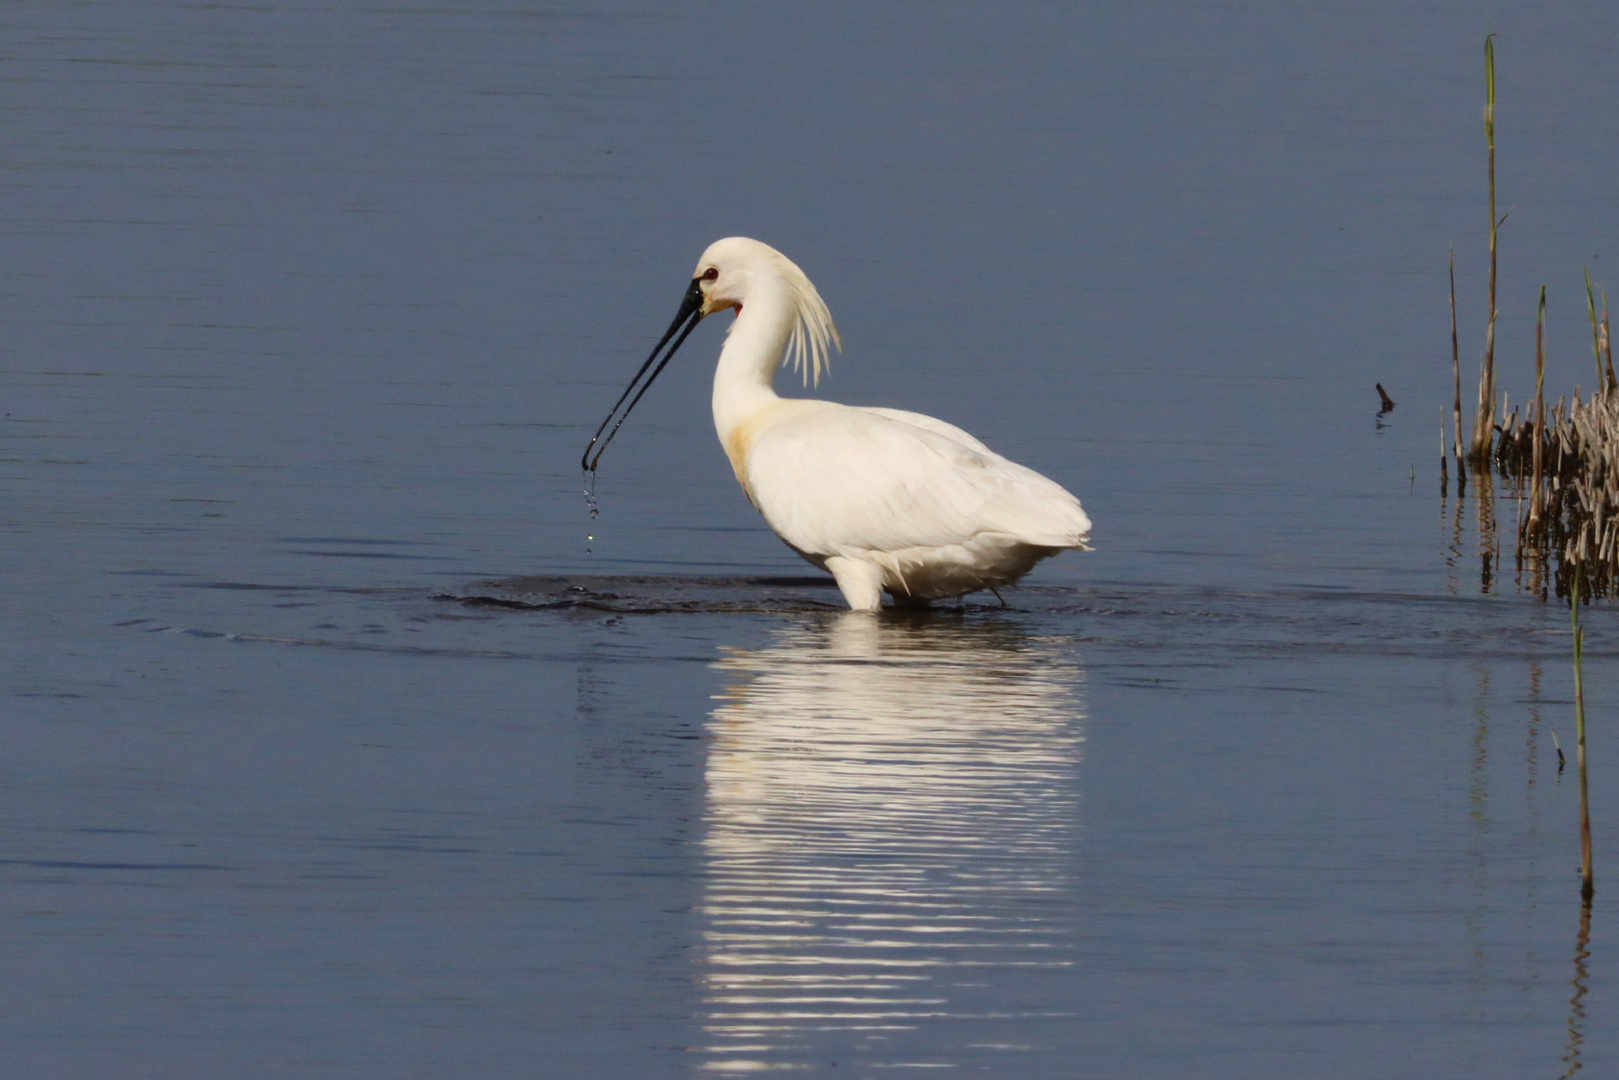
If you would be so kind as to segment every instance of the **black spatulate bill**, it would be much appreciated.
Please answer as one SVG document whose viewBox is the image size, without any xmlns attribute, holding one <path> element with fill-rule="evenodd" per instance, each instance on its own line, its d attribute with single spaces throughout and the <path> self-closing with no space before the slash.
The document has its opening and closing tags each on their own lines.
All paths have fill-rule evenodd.
<svg viewBox="0 0 1619 1080">
<path fill-rule="evenodd" d="M 594 473 L 601 456 L 633 409 L 701 319 L 704 300 L 700 279 L 694 279 L 686 293 L 677 314 L 667 330 L 590 440 L 581 459 L 581 466 L 587 473 Z M 654 362 L 671 338 L 675 339 L 654 368 Z"/>
</svg>

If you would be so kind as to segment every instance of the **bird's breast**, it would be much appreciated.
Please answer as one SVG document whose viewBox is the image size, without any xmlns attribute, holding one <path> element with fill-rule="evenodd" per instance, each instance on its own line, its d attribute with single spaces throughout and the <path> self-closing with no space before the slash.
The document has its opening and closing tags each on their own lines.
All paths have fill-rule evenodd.
<svg viewBox="0 0 1619 1080">
<path fill-rule="evenodd" d="M 747 461 L 758 439 L 774 420 L 778 419 L 789 405 L 787 401 L 777 400 L 765 404 L 749 412 L 739 421 L 720 433 L 721 442 L 735 475 L 751 502 L 757 505 L 747 471 Z"/>
</svg>

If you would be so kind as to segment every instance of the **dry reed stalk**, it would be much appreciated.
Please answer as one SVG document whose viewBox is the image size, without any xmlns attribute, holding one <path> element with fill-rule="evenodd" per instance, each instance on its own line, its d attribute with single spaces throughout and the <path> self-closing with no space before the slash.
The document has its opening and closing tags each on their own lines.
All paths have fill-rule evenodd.
<svg viewBox="0 0 1619 1080">
<path fill-rule="evenodd" d="M 1543 389 L 1528 423 L 1510 425 L 1503 433 L 1495 453 L 1504 473 L 1522 480 L 1534 477 L 1537 455 L 1540 463 L 1539 482 L 1531 487 L 1532 505 L 1538 492 L 1540 516 L 1523 520 L 1519 532 L 1520 555 L 1536 570 L 1553 554 L 1557 556 L 1556 592 L 1567 596 L 1578 571 L 1585 597 L 1611 594 L 1619 580 L 1619 392 L 1594 394 L 1583 400 L 1578 394 L 1566 405 L 1562 400 L 1546 414 Z M 1545 593 L 1537 575 L 1535 591 Z M 1537 411 L 1543 420 L 1534 424 Z"/>
<path fill-rule="evenodd" d="M 1603 312 L 1602 316 L 1600 341 L 1606 362 L 1606 373 L 1610 391 L 1619 388 L 1619 379 L 1616 379 L 1611 350 L 1611 333 L 1606 293 L 1604 288 L 1603 293 Z"/>
</svg>

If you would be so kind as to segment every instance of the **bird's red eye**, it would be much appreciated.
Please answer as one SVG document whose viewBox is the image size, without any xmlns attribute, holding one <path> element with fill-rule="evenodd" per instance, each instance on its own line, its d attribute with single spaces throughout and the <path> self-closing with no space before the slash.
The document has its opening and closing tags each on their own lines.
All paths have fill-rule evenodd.
<svg viewBox="0 0 1619 1080">
<path fill-rule="evenodd" d="M 709 281 L 715 281 L 719 275 L 719 270 L 715 267 L 709 267 L 701 276 L 702 280 Z"/>
</svg>

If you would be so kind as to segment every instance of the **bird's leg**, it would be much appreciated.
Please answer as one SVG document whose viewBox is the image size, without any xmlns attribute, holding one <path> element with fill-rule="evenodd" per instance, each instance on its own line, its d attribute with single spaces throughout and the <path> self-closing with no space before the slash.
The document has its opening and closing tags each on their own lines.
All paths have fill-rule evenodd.
<svg viewBox="0 0 1619 1080">
<path fill-rule="evenodd" d="M 826 569 L 833 574 L 842 594 L 852 610 L 861 611 L 877 611 L 881 608 L 882 574 L 880 568 L 864 561 L 835 556 L 831 556 L 825 562 Z"/>
<path fill-rule="evenodd" d="M 1004 599 L 995 588 L 991 587 L 989 589 L 996 597 L 1003 608 L 1008 606 Z"/>
</svg>

